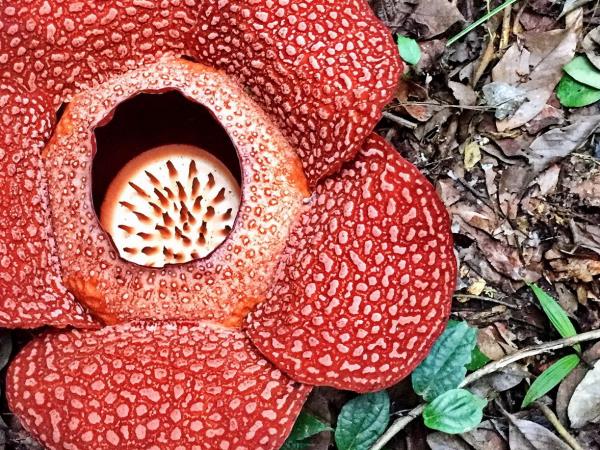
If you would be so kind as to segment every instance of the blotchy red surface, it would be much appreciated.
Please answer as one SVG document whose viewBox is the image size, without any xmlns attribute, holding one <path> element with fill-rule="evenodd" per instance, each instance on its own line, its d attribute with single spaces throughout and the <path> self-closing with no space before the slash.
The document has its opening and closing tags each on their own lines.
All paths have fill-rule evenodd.
<svg viewBox="0 0 600 450">
<path fill-rule="evenodd" d="M 55 246 L 47 206 L 47 184 L 39 156 L 43 145 L 51 130 L 51 119 L 44 100 L 37 95 L 26 93 L 9 82 L 0 80 L 0 309 L 0 328 L 33 328 L 45 325 L 64 327 L 70 325 L 85 327 L 94 326 L 92 319 L 64 287 L 60 279 L 60 268 L 55 253 Z"/>
<path fill-rule="evenodd" d="M 50 189 L 51 214 L 65 283 L 78 299 L 109 324 L 135 319 L 176 320 L 210 320 L 228 325 L 240 325 L 247 312 L 263 299 L 271 285 L 279 257 L 285 248 L 291 227 L 301 214 L 304 201 L 309 195 L 299 159 L 278 129 L 241 87 L 222 72 L 196 63 L 164 57 L 159 62 L 134 70 L 76 96 L 66 111 L 44 153 L 49 182 L 56 188 Z M 107 233 L 100 227 L 91 198 L 90 166 L 94 155 L 93 130 L 118 104 L 139 92 L 159 92 L 170 89 L 179 91 L 188 98 L 205 106 L 223 126 L 237 149 L 242 170 L 242 201 L 233 229 L 225 241 L 207 257 L 182 264 L 157 269 L 135 265 L 119 257 Z M 158 201 L 153 191 L 147 194 Z"/>
<path fill-rule="evenodd" d="M 339 174 L 320 183 L 316 190 L 311 207 L 304 215 L 299 226 L 294 230 L 274 287 L 269 296 L 247 319 L 246 328 L 251 340 L 264 355 L 293 378 L 308 384 L 327 385 L 359 392 L 374 391 L 393 385 L 412 371 L 425 356 L 444 327 L 449 314 L 456 275 L 456 262 L 453 250 L 448 213 L 431 185 L 415 167 L 406 161 L 383 139 L 374 135 L 366 143 L 356 160 L 346 165 Z"/>
<path fill-rule="evenodd" d="M 137 323 L 104 328 L 98 331 L 52 332 L 37 338 L 22 351 L 10 367 L 7 380 L 7 393 L 11 409 L 48 449 L 111 449 L 136 448 L 150 450 L 213 449 L 240 450 L 274 450 L 279 449 L 289 432 L 311 387 L 294 382 L 258 354 L 243 333 L 204 323 L 196 324 Z"/>
<path fill-rule="evenodd" d="M 381 109 L 392 97 L 401 68 L 398 52 L 389 32 L 376 18 L 365 0 L 313 0 L 309 1 L 207 0 L 166 1 L 150 0 L 81 0 L 7 0 L 0 7 L 0 75 L 28 87 L 47 91 L 57 105 L 78 91 L 157 58 L 165 53 L 190 56 L 205 64 L 220 68 L 241 81 L 268 112 L 274 116 L 285 135 L 298 150 L 309 182 L 314 185 L 322 177 L 335 171 L 356 153 L 380 116 Z"/>
</svg>

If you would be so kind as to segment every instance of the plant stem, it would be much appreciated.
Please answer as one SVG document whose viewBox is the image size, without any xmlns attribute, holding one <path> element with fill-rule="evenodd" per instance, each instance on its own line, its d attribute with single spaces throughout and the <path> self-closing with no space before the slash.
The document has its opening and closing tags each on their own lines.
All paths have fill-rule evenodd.
<svg viewBox="0 0 600 450">
<path fill-rule="evenodd" d="M 578 343 L 593 340 L 600 339 L 600 329 L 597 329 L 570 337 L 540 344 L 522 349 L 496 361 L 490 363 L 469 375 L 460 383 L 459 387 L 464 387 L 515 362 L 525 358 L 554 350 L 572 346 Z M 397 419 L 379 439 L 375 443 L 370 450 L 381 450 L 394 436 L 408 425 L 413 420 L 421 414 L 426 403 L 422 403 L 415 407 L 404 416 Z"/>
<path fill-rule="evenodd" d="M 546 405 L 538 401 L 534 402 L 535 406 L 539 408 L 547 419 L 553 426 L 567 444 L 574 450 L 584 450 L 577 441 L 568 431 L 563 425 L 558 418 L 554 412 Z"/>
</svg>

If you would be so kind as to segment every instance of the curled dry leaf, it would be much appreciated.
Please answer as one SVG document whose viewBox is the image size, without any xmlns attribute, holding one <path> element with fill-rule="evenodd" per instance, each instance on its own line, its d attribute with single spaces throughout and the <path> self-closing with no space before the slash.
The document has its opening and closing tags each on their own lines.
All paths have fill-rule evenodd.
<svg viewBox="0 0 600 450">
<path fill-rule="evenodd" d="M 472 447 L 476 450 L 508 450 L 508 444 L 506 441 L 506 436 L 502 434 L 501 435 L 499 423 L 495 420 L 485 420 L 477 428 L 468 432 L 461 434 L 461 437 Z"/>
<path fill-rule="evenodd" d="M 440 432 L 435 432 L 429 434 L 426 438 L 427 443 L 432 450 L 470 450 L 470 446 L 462 439 L 458 436 L 444 433 Z"/>
<path fill-rule="evenodd" d="M 431 38 L 445 32 L 449 28 L 457 22 L 464 21 L 464 18 L 458 9 L 455 3 L 447 0 L 429 0 L 419 2 L 417 7 L 413 14 L 412 18 L 416 22 L 424 27 L 422 38 L 426 39 Z"/>
<path fill-rule="evenodd" d="M 547 168 L 552 164 L 565 157 L 585 143 L 589 136 L 597 129 L 600 124 L 600 115 L 584 116 L 568 126 L 553 129 L 537 137 L 531 144 L 529 148 L 528 157 L 532 167 L 530 177 L 535 176 Z"/>
<path fill-rule="evenodd" d="M 568 417 L 573 428 L 580 428 L 589 423 L 600 423 L 600 361 L 597 361 L 594 366 L 585 376 L 574 391 L 568 406 Z"/>
<path fill-rule="evenodd" d="M 457 82 L 453 81 L 448 81 L 448 86 L 452 91 L 453 95 L 458 101 L 461 106 L 474 106 L 477 101 L 477 95 L 473 89 L 469 86 L 462 83 Z"/>
<path fill-rule="evenodd" d="M 493 81 L 499 81 L 518 86 L 524 90 L 528 101 L 524 103 L 518 108 L 513 116 L 497 123 L 498 130 L 503 131 L 513 129 L 525 124 L 536 116 L 543 108 L 551 96 L 556 85 L 562 76 L 562 66 L 569 62 L 574 56 L 577 43 L 577 34 L 582 22 L 580 18 L 569 27 L 563 30 L 555 30 L 544 32 L 532 32 L 524 33 L 518 43 L 513 44 L 505 54 L 493 72 Z"/>
<path fill-rule="evenodd" d="M 581 46 L 591 63 L 596 67 L 600 69 L 600 27 L 596 27 L 587 34 L 583 40 Z"/>
<path fill-rule="evenodd" d="M 526 450 L 546 450 L 550 449 L 557 450 L 571 450 L 571 448 L 548 429 L 534 422 L 526 420 L 518 419 L 511 415 L 507 415 L 509 422 L 509 445 L 511 449 Z"/>
<path fill-rule="evenodd" d="M 584 377 L 587 371 L 586 367 L 583 362 L 562 381 L 558 389 L 556 399 L 556 412 L 558 417 L 562 423 L 567 423 L 568 417 L 567 412 L 568 404 L 576 388 Z M 589 363 L 592 363 L 600 358 L 600 341 L 583 353 L 583 359 Z"/>
<path fill-rule="evenodd" d="M 502 82 L 495 81 L 484 86 L 483 89 L 484 98 L 488 106 L 495 108 L 495 117 L 500 120 L 505 119 L 513 115 L 518 108 L 526 101 L 526 92 L 523 88 Z"/>
</svg>

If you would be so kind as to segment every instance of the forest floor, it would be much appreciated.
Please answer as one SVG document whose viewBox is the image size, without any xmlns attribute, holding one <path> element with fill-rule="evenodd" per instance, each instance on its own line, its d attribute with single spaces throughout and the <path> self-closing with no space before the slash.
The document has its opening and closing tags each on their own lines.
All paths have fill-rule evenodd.
<svg viewBox="0 0 600 450">
<path fill-rule="evenodd" d="M 493 361 L 526 347 L 559 338 L 526 282 L 534 282 L 553 296 L 572 319 L 579 333 L 600 328 L 600 138 L 600 102 L 579 108 L 561 107 L 555 89 L 564 72 L 561 68 L 579 54 L 597 62 L 599 50 L 600 1 L 520 0 L 450 46 L 447 39 L 501 3 L 472 0 L 372 0 L 372 8 L 393 32 L 417 40 L 422 52 L 419 63 L 407 69 L 394 102 L 388 106 L 378 131 L 392 142 L 404 156 L 420 168 L 435 185 L 452 216 L 460 279 L 451 315 L 478 328 L 478 348 Z M 524 359 L 485 379 L 493 389 L 481 426 L 468 433 L 452 436 L 427 430 L 419 419 L 414 421 L 386 446 L 387 450 L 416 449 L 450 450 L 559 449 L 547 433 L 559 434 L 549 420 L 554 412 L 567 433 L 584 449 L 600 449 L 600 395 L 589 392 L 597 416 L 572 426 L 578 412 L 569 403 L 577 385 L 600 354 L 600 344 L 584 344 L 584 362 L 536 405 L 522 409 L 520 404 L 532 380 L 569 350 L 563 350 Z M 407 380 L 391 390 L 393 412 L 399 417 L 419 403 Z M 335 416 L 331 391 L 314 395 L 329 399 L 331 413 Z"/>
<path fill-rule="evenodd" d="M 447 45 L 447 39 L 500 3 L 473 0 L 371 0 L 371 6 L 393 33 L 413 38 L 421 45 L 421 61 L 407 68 L 395 99 L 386 109 L 377 131 L 389 140 L 433 182 L 451 214 L 457 254 L 460 260 L 459 279 L 451 316 L 478 328 L 478 348 L 493 362 L 524 348 L 559 338 L 526 282 L 536 283 L 556 299 L 575 324 L 578 333 L 600 329 L 600 136 L 596 134 L 600 125 L 600 103 L 575 109 L 562 106 L 555 93 L 563 68 L 577 54 L 587 53 L 592 62 L 600 51 L 600 1 L 519 0 L 452 45 Z M 556 436 L 564 437 L 551 422 L 554 414 L 564 429 L 584 449 L 600 449 L 600 410 L 600 399 L 596 406 L 597 416 L 572 427 L 573 413 L 568 407 L 574 390 L 600 355 L 600 344 L 584 343 L 584 363 L 533 406 L 521 408 L 523 398 L 533 379 L 570 350 L 565 349 L 526 358 L 484 378 L 489 400 L 482 422 L 475 430 L 455 436 L 426 429 L 421 420 L 413 421 L 386 445 L 386 450 L 445 449 L 456 450 L 553 449 Z M 315 389 L 306 408 L 320 418 L 334 425 L 341 407 L 353 394 L 329 389 Z M 392 419 L 400 417 L 420 403 L 408 379 L 390 390 Z M 36 449 L 25 434 L 9 426 L 6 433 L 7 448 Z M 309 447 L 316 450 L 334 448 L 332 433 L 321 433 Z"/>
</svg>

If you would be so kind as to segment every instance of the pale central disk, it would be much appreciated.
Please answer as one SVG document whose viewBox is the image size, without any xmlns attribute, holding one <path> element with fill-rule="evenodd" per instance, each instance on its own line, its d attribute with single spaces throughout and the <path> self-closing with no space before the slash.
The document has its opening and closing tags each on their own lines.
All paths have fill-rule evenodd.
<svg viewBox="0 0 600 450">
<path fill-rule="evenodd" d="M 167 264 L 179 264 L 206 256 L 224 241 L 231 229 L 240 205 L 240 188 L 236 180 L 224 164 L 208 152 L 194 146 L 174 144 L 159 147 L 145 152 L 132 160 L 120 171 L 110 185 L 101 208 L 100 220 L 103 227 L 111 236 L 122 258 L 144 266 L 161 267 Z"/>
</svg>

